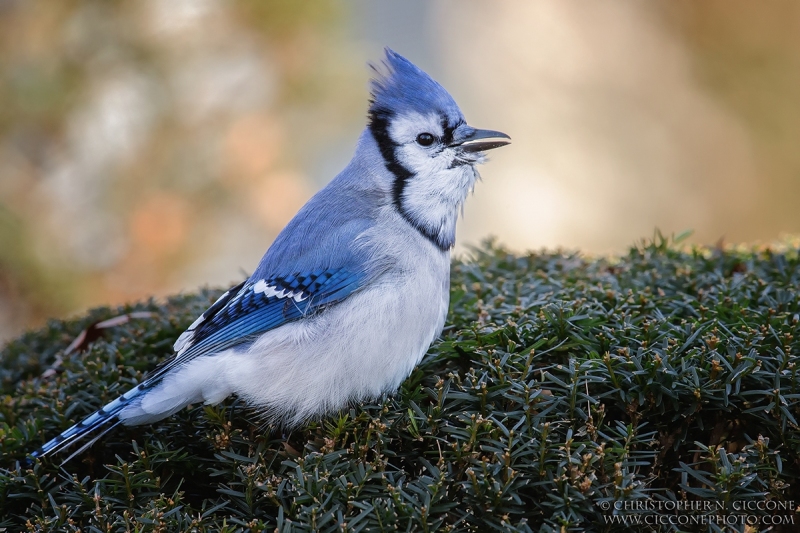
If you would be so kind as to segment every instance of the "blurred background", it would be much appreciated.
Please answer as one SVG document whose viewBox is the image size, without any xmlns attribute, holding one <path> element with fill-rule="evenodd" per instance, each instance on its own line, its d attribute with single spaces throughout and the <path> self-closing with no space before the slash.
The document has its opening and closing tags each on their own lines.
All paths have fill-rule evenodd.
<svg viewBox="0 0 800 533">
<path fill-rule="evenodd" d="M 347 163 L 366 120 L 368 61 L 379 59 L 386 44 L 414 61 L 450 90 L 472 125 L 509 132 L 514 145 L 492 153 L 459 231 L 459 251 L 491 234 L 516 251 L 560 247 L 592 254 L 618 253 L 658 228 L 665 234 L 694 230 L 693 242 L 765 242 L 800 231 L 800 64 L 800 2 L 731 0 L 504 1 L 246 0 L 0 0 L 0 342 L 51 317 L 70 316 L 87 308 L 237 282 L 253 270 L 264 250 L 296 210 Z"/>
</svg>

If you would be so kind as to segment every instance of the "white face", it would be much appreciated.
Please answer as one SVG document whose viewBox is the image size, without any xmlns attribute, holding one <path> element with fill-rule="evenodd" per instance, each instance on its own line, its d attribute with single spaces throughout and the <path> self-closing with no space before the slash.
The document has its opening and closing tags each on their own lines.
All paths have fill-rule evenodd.
<svg viewBox="0 0 800 533">
<path fill-rule="evenodd" d="M 451 130 L 447 132 L 441 116 L 435 113 L 427 114 L 410 113 L 393 117 L 388 126 L 388 134 L 395 145 L 394 155 L 397 162 L 412 174 L 404 182 L 400 196 L 400 206 L 403 213 L 413 224 L 435 238 L 440 247 L 451 247 L 454 243 L 457 217 L 463 203 L 479 176 L 474 166 L 484 160 L 483 154 L 463 152 L 459 146 L 448 146 L 448 142 L 452 142 L 452 127 L 456 126 L 456 137 L 459 131 L 456 123 L 449 123 Z"/>
</svg>

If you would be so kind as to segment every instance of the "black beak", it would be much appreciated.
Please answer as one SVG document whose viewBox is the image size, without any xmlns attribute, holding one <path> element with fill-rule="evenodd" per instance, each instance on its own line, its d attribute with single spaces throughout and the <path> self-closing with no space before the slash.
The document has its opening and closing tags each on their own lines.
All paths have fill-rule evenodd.
<svg viewBox="0 0 800 533">
<path fill-rule="evenodd" d="M 510 138 L 507 134 L 497 131 L 490 130 L 475 129 L 452 146 L 460 146 L 464 152 L 480 152 L 504 146 L 510 144 Z M 502 138 L 509 140 L 500 140 Z"/>
</svg>

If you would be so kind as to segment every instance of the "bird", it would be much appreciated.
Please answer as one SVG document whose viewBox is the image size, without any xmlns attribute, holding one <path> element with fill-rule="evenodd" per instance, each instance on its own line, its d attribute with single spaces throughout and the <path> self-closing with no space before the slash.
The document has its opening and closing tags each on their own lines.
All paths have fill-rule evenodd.
<svg viewBox="0 0 800 533">
<path fill-rule="evenodd" d="M 216 405 L 233 394 L 277 426 L 292 429 L 351 405 L 395 392 L 443 331 L 449 304 L 450 262 L 459 214 L 480 176 L 475 166 L 486 161 L 485 152 L 511 143 L 507 133 L 470 127 L 452 96 L 435 80 L 403 56 L 386 47 L 381 62 L 372 64 L 367 126 L 358 139 L 354 156 L 345 169 L 309 200 L 277 236 L 249 278 L 225 292 L 180 335 L 174 343 L 174 355 L 155 368 L 142 382 L 29 454 L 35 459 L 54 454 L 93 434 L 98 435 L 72 455 L 80 453 L 117 425 L 133 426 L 157 422 L 192 404 Z"/>
</svg>

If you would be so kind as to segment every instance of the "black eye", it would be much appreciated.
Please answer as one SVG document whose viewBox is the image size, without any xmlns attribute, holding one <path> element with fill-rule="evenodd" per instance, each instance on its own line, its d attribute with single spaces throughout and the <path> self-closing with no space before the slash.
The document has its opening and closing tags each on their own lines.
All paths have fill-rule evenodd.
<svg viewBox="0 0 800 533">
<path fill-rule="evenodd" d="M 432 134 L 428 133 L 422 133 L 417 136 L 416 141 L 419 145 L 428 147 L 434 143 L 435 138 Z"/>
</svg>

